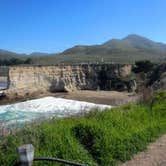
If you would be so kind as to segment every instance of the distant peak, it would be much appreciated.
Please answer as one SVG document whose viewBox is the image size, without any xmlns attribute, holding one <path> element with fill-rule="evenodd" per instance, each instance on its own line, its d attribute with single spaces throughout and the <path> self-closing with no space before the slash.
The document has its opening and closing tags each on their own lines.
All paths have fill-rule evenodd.
<svg viewBox="0 0 166 166">
<path fill-rule="evenodd" d="M 118 39 L 113 39 L 115 38 L 112 39 L 107 41 L 102 44 L 103 45 L 109 45 L 113 43 L 121 41 Z"/>
<path fill-rule="evenodd" d="M 140 35 L 135 34 L 131 34 L 126 37 L 122 39 L 124 40 L 137 39 L 148 39 Z"/>
</svg>

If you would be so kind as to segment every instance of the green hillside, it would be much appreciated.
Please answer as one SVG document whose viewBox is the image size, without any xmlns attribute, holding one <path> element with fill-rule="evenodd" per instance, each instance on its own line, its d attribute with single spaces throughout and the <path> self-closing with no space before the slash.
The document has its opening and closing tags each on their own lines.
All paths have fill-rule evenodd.
<svg viewBox="0 0 166 166">
<path fill-rule="evenodd" d="M 33 59 L 33 63 L 39 65 L 52 65 L 62 63 L 89 63 L 87 62 L 94 63 L 98 62 L 115 63 L 132 63 L 139 60 L 150 60 L 154 62 L 161 62 L 166 61 L 166 44 L 155 42 L 151 40 L 141 36 L 137 35 L 130 35 L 122 39 L 112 39 L 104 43 L 99 45 L 85 46 L 81 45 L 75 46 L 64 51 L 64 52 L 57 54 L 52 54 L 42 53 L 38 52 L 27 55 L 25 54 L 18 54 L 11 52 L 0 50 L 0 59 L 9 59 L 14 57 L 15 58 L 27 58 L 27 56 L 32 58 Z"/>
<path fill-rule="evenodd" d="M 62 53 L 45 57 L 41 57 L 35 58 L 35 63 L 41 64 L 45 64 L 45 63 L 49 64 L 62 63 L 71 63 L 76 62 L 74 63 L 100 62 L 113 63 L 111 62 L 118 63 L 133 63 L 134 61 L 143 60 L 150 60 L 154 62 L 162 62 L 166 60 L 166 45 L 161 43 L 158 43 L 138 35 L 130 35 L 126 37 L 120 40 L 121 39 L 113 39 L 106 42 L 100 45 L 84 46 L 79 45 L 68 49 L 63 52 Z"/>
<path fill-rule="evenodd" d="M 20 54 L 13 52 L 12 52 L 5 50 L 0 49 L 0 57 L 1 61 L 3 59 L 8 59 L 6 60 L 13 58 L 24 58 L 25 54 Z"/>
</svg>

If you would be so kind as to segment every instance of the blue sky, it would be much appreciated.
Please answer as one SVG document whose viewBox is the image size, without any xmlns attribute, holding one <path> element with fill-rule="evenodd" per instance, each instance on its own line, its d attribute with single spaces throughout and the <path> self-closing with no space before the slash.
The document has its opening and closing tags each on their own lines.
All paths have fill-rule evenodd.
<svg viewBox="0 0 166 166">
<path fill-rule="evenodd" d="M 122 38 L 129 34 L 137 34 L 145 36 L 153 40 L 166 43 L 166 0 L 0 0 L 0 48 L 21 53 L 42 52 L 59 52 L 74 45 L 89 45 L 102 43 L 112 38 Z"/>
</svg>

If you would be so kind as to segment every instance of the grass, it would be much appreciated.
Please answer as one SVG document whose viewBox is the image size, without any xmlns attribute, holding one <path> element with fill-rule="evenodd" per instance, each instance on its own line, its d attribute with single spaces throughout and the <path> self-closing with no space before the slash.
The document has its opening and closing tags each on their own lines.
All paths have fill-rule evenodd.
<svg viewBox="0 0 166 166">
<path fill-rule="evenodd" d="M 12 165 L 17 158 L 15 151 L 18 146 L 28 143 L 32 143 L 35 147 L 35 156 L 48 156 L 61 158 L 78 162 L 93 166 L 98 165 L 102 166 L 115 165 L 130 159 L 135 154 L 146 149 L 147 145 L 161 135 L 166 132 L 166 93 L 162 93 L 157 95 L 151 106 L 139 104 L 129 104 L 109 110 L 105 110 L 104 112 L 94 111 L 82 117 L 74 117 L 44 122 L 39 125 L 34 125 L 25 128 L 13 135 L 10 135 L 0 139 L 0 165 L 3 166 Z M 33 165 L 39 166 L 58 165 L 60 164 L 46 163 L 40 163 L 37 162 Z"/>
</svg>

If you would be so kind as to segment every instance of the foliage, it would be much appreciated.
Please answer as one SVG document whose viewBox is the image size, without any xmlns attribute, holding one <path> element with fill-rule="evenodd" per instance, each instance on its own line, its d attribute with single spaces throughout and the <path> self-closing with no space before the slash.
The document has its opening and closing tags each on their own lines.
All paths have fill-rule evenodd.
<svg viewBox="0 0 166 166">
<path fill-rule="evenodd" d="M 24 64 L 33 64 L 33 62 L 32 58 L 27 58 L 24 62 Z"/>
<path fill-rule="evenodd" d="M 151 72 L 154 66 L 154 64 L 147 60 L 143 61 L 136 61 L 135 63 L 135 67 L 133 69 L 134 72 L 136 73 L 145 72 L 143 73 L 148 73 L 150 70 Z"/>
<path fill-rule="evenodd" d="M 26 60 L 24 60 L 16 58 L 10 58 L 12 59 L 8 59 L 0 60 L 0 66 L 10 66 L 24 64 L 32 64 L 33 62 L 31 58 L 27 58 Z"/>
<path fill-rule="evenodd" d="M 161 75 L 165 72 L 166 72 L 166 64 L 162 63 L 164 64 L 158 65 L 156 65 L 154 69 L 155 70 L 152 70 L 151 74 L 149 76 L 148 86 L 150 86 L 156 81 L 160 79 Z"/>
<path fill-rule="evenodd" d="M 149 105 L 137 104 L 129 104 L 109 110 L 106 110 L 102 112 L 95 110 L 81 117 L 71 117 L 63 119 L 54 119 L 50 121 L 46 121 L 39 124 L 28 126 L 13 135 L 7 136 L 0 139 L 0 166 L 12 165 L 15 160 L 17 159 L 15 149 L 22 144 L 31 143 L 35 146 L 35 156 L 51 156 L 79 162 L 87 164 L 91 166 L 99 165 L 102 166 L 114 165 L 119 162 L 123 162 L 130 159 L 135 154 L 143 150 L 147 147 L 147 144 L 154 140 L 166 131 L 166 93 L 162 92 L 157 94 L 155 97 L 155 101 L 150 109 Z M 38 163 L 37 161 L 35 165 L 42 165 L 46 166 L 51 165 L 58 165 L 60 164 Z"/>
</svg>

